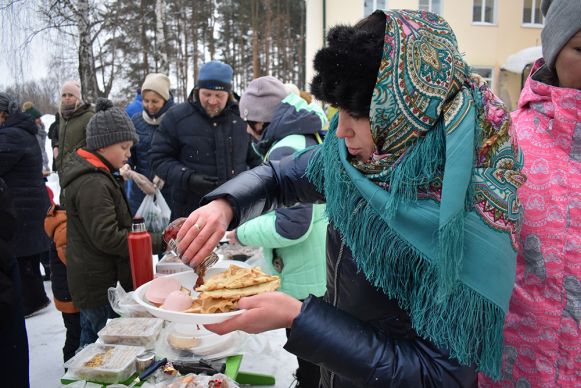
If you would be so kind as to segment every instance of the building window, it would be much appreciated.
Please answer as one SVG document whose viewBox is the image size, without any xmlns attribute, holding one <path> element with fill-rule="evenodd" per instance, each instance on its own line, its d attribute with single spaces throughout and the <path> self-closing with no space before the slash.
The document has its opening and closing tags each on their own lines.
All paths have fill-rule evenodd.
<svg viewBox="0 0 581 388">
<path fill-rule="evenodd" d="M 523 17 L 522 22 L 524 25 L 528 25 L 543 26 L 544 18 L 541 11 L 541 0 L 523 0 Z"/>
<path fill-rule="evenodd" d="M 364 16 L 368 16 L 378 9 L 384 10 L 387 9 L 388 4 L 388 0 L 365 0 L 364 3 Z"/>
<path fill-rule="evenodd" d="M 437 14 L 441 14 L 441 0 L 420 0 L 418 9 L 428 11 Z"/>
<path fill-rule="evenodd" d="M 494 69 L 491 67 L 472 67 L 472 72 L 477 74 L 481 76 L 483 80 L 487 82 L 490 88 L 490 89 L 495 90 L 493 89 Z"/>
<path fill-rule="evenodd" d="M 496 16 L 496 0 L 473 0 L 473 23 L 495 24 Z"/>
</svg>

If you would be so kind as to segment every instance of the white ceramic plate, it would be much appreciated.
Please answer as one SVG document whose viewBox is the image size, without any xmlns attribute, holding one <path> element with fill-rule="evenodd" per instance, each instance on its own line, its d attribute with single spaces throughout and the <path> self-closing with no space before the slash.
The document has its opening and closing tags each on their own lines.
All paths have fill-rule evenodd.
<svg viewBox="0 0 581 388">
<path fill-rule="evenodd" d="M 150 314 L 156 317 L 170 321 L 179 323 L 194 324 L 205 324 L 218 323 L 226 320 L 236 315 L 241 314 L 243 310 L 238 310 L 224 313 L 202 314 L 179 312 L 162 309 L 148 302 L 145 296 L 146 292 L 152 282 L 148 282 L 139 287 L 134 293 L 134 298 L 136 302 L 145 307 Z M 192 291 L 192 296 L 196 298 L 197 294 L 193 289 L 198 276 L 192 271 L 187 271 L 174 274 L 168 276 L 178 280 L 182 286 Z M 231 264 L 246 268 L 249 268 L 248 264 L 242 262 L 231 260 L 220 260 L 206 272 L 206 277 L 225 271 Z"/>
</svg>

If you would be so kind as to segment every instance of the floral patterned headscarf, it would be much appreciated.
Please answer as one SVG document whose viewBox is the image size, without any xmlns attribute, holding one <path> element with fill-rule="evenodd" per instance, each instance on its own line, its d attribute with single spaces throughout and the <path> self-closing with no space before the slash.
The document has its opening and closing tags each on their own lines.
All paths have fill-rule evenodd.
<svg viewBox="0 0 581 388">
<path fill-rule="evenodd" d="M 513 286 L 517 240 L 521 210 L 515 192 L 525 179 L 520 172 L 522 162 L 517 147 L 510 135 L 510 116 L 502 103 L 479 77 L 471 74 L 459 51 L 453 31 L 441 17 L 427 12 L 399 10 L 385 12 L 386 22 L 383 53 L 370 106 L 371 131 L 376 150 L 369 161 L 362 162 L 348 156 L 343 141 L 335 136 L 337 119 L 332 124 L 325 142 L 311 160 L 307 176 L 325 193 L 329 218 L 341 232 L 357 263 L 370 282 L 398 301 L 410 314 L 414 328 L 418 333 L 450 351 L 451 356 L 468 365 L 473 364 L 490 376 L 498 376 L 502 350 L 502 332 L 504 319 Z"/>
</svg>

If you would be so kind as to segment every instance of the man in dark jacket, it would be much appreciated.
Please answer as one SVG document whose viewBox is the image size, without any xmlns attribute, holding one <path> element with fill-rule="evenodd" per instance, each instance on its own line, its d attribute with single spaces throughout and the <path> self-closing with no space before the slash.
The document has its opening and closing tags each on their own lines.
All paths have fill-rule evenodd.
<svg viewBox="0 0 581 388">
<path fill-rule="evenodd" d="M 154 133 L 150 152 L 152 167 L 156 174 L 171 186 L 175 209 L 172 218 L 186 216 L 196 209 L 201 198 L 210 191 L 239 173 L 259 164 L 262 159 L 252 150 L 250 137 L 245 131 L 246 126 L 239 116 L 238 107 L 231 93 L 233 71 L 229 65 L 218 61 L 211 61 L 201 67 L 197 84 L 190 94 L 187 101 L 171 108 L 162 119 L 159 130 Z"/>
</svg>

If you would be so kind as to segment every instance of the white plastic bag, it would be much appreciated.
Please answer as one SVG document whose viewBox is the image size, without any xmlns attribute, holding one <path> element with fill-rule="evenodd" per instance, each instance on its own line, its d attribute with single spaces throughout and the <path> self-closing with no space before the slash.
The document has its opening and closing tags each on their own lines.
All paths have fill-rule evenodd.
<svg viewBox="0 0 581 388">
<path fill-rule="evenodd" d="M 109 302 L 113 310 L 121 317 L 152 317 L 152 315 L 148 312 L 146 308 L 136 302 L 134 298 L 134 291 L 127 293 L 120 284 L 118 281 L 116 287 L 110 287 L 108 290 L 108 296 Z"/>
<path fill-rule="evenodd" d="M 145 195 L 144 199 L 141 204 L 136 213 L 136 217 L 141 217 L 144 219 L 147 230 L 154 233 L 162 233 L 169 223 L 171 215 L 171 211 L 159 189 L 156 189 L 155 195 Z"/>
</svg>

